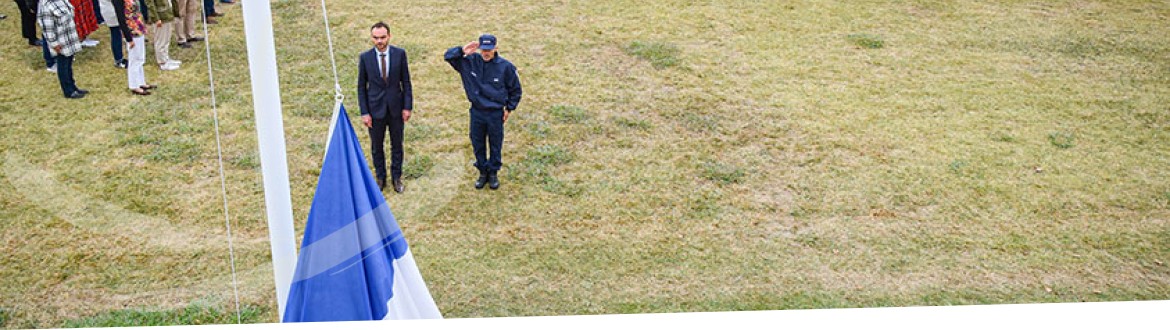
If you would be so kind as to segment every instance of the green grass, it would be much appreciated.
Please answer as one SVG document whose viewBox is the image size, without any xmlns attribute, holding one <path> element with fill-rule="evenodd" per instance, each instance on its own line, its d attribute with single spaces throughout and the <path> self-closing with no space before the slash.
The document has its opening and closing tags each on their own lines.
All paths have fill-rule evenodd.
<svg viewBox="0 0 1170 330">
<path fill-rule="evenodd" d="M 711 162 L 704 162 L 702 165 L 702 172 L 704 178 L 717 182 L 725 184 L 732 184 L 742 182 L 745 176 L 744 170 L 730 165 Z"/>
<path fill-rule="evenodd" d="M 672 43 L 633 41 L 625 49 L 626 53 L 650 62 L 656 68 L 660 69 L 679 65 L 680 60 L 676 55 L 679 51 L 678 47 Z"/>
<path fill-rule="evenodd" d="M 418 179 L 427 175 L 434 166 L 434 161 L 432 157 L 428 155 L 420 155 L 406 160 L 403 166 L 403 178 L 407 180 Z"/>
<path fill-rule="evenodd" d="M 355 56 L 370 47 L 367 27 L 381 19 L 391 24 L 392 43 L 408 50 L 414 82 L 415 113 L 406 127 L 407 193 L 387 195 L 435 300 L 447 318 L 1170 299 L 1170 42 L 1166 3 L 1137 1 L 963 2 L 922 0 L 901 2 L 678 1 L 506 2 L 478 7 L 447 1 L 378 6 L 359 1 L 328 1 L 339 75 L 351 119 L 357 122 Z M 55 77 L 42 69 L 39 51 L 24 46 L 12 17 L 0 42 L 0 128 L 0 328 L 235 322 L 235 311 L 204 45 L 171 51 L 185 66 L 169 73 L 146 67 L 148 82 L 162 86 L 149 97 L 132 96 L 125 88 L 125 72 L 114 68 L 106 44 L 82 52 L 75 63 L 79 84 L 93 92 L 82 101 L 59 98 Z M 239 6 L 220 6 L 226 16 L 211 28 L 210 44 L 240 297 L 248 323 L 277 321 L 247 57 Z M 318 2 L 272 2 L 293 212 L 299 238 L 318 177 L 333 97 L 333 76 Z M 525 87 L 525 98 L 507 123 L 501 190 L 475 190 L 466 97 L 442 53 L 488 31 L 500 37 L 500 55 L 516 64 Z M 358 139 L 368 148 L 367 132 L 358 128 Z M 11 2 L 3 2 L 0 12 L 16 12 Z"/>
<path fill-rule="evenodd" d="M 853 44 L 860 47 L 868 49 L 879 49 L 885 47 L 885 42 L 881 36 L 863 33 L 859 33 L 855 34 L 850 34 L 846 36 L 846 39 Z"/>
<path fill-rule="evenodd" d="M 581 124 L 590 118 L 590 114 L 585 111 L 587 110 L 575 106 L 559 105 L 551 106 L 548 111 L 552 116 L 560 122 L 575 124 Z"/>
<path fill-rule="evenodd" d="M 216 324 L 255 323 L 265 321 L 259 318 L 262 309 L 255 306 L 243 306 L 238 316 L 234 310 L 226 311 L 216 307 L 191 305 L 180 309 L 155 311 L 134 309 L 112 311 L 91 317 L 64 322 L 63 328 L 131 327 L 142 326 L 204 325 Z"/>
</svg>

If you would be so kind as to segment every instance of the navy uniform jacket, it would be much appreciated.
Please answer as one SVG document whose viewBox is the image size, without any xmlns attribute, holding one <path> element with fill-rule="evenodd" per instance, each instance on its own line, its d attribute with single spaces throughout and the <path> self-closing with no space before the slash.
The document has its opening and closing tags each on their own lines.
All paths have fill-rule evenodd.
<svg viewBox="0 0 1170 330">
<path fill-rule="evenodd" d="M 360 110 L 362 115 L 371 115 L 371 117 L 379 119 L 386 118 L 387 110 L 394 111 L 398 113 L 394 118 L 400 117 L 400 111 L 413 109 L 412 87 L 406 54 L 403 49 L 388 45 L 387 52 L 388 70 L 387 74 L 388 78 L 384 81 L 381 76 L 378 54 L 374 47 L 359 56 L 359 71 L 357 87 Z"/>
<path fill-rule="evenodd" d="M 521 99 L 522 93 L 521 84 L 515 66 L 511 63 L 497 54 L 491 61 L 485 62 L 480 54 L 476 53 L 463 57 L 462 46 L 457 46 L 448 50 L 444 56 L 446 61 L 460 74 L 467 98 L 471 103 L 473 108 L 481 110 L 493 110 L 506 109 L 511 111 L 516 109 Z"/>
</svg>

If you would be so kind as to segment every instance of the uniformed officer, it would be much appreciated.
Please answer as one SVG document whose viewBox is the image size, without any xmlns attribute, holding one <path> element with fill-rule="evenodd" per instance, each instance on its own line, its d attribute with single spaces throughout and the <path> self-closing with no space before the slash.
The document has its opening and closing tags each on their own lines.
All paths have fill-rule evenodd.
<svg viewBox="0 0 1170 330">
<path fill-rule="evenodd" d="M 497 38 L 489 33 L 479 36 L 478 41 L 473 41 L 461 47 L 455 46 L 446 51 L 444 58 L 460 75 L 467 98 L 471 102 L 469 135 L 476 159 L 475 165 L 481 174 L 475 183 L 476 189 L 481 189 L 486 185 L 493 189 L 498 189 L 499 183 L 497 173 L 502 164 L 501 155 L 504 134 L 503 126 L 512 111 L 516 109 L 521 99 L 522 91 L 521 85 L 515 66 L 497 54 Z M 485 141 L 491 152 L 485 148 Z"/>
</svg>

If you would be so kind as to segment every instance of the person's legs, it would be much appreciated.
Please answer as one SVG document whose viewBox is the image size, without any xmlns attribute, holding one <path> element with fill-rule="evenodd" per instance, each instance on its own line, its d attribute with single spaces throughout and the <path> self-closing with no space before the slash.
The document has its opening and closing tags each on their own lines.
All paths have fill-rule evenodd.
<svg viewBox="0 0 1170 330">
<path fill-rule="evenodd" d="M 387 128 L 386 119 L 382 119 L 372 118 L 372 127 L 368 128 L 371 141 L 371 156 L 374 164 L 376 177 L 379 183 L 384 186 L 386 176 L 386 170 L 384 146 L 384 142 Z"/>
<path fill-rule="evenodd" d="M 62 89 L 64 96 L 68 97 L 78 91 L 73 75 L 72 64 L 73 60 L 73 56 L 65 56 L 59 55 L 55 57 L 58 79 Z"/>
<path fill-rule="evenodd" d="M 487 132 L 488 144 L 490 149 L 487 170 L 489 178 L 489 184 L 491 189 L 497 189 L 499 185 L 497 174 L 502 165 L 501 155 L 504 135 L 503 120 L 503 110 L 489 112 L 490 115 L 487 124 Z"/>
<path fill-rule="evenodd" d="M 488 170 L 486 139 L 488 132 L 487 124 L 485 120 L 485 112 L 473 109 L 470 109 L 470 116 L 469 135 L 476 161 L 474 166 L 480 171 L 481 175 L 486 175 Z"/>
<path fill-rule="evenodd" d="M 178 10 L 180 17 L 174 21 L 174 32 L 178 42 L 182 47 L 192 35 L 194 31 L 195 11 L 190 9 L 195 5 L 197 0 L 175 0 L 174 4 Z"/>
<path fill-rule="evenodd" d="M 176 9 L 179 16 L 174 19 L 174 28 L 173 33 L 177 40 L 178 46 L 185 46 L 187 35 L 185 34 L 186 30 L 185 25 L 187 13 L 186 12 L 186 4 L 191 0 L 171 0 L 172 5 Z"/>
<path fill-rule="evenodd" d="M 120 67 L 124 60 L 125 60 L 123 50 L 123 37 L 121 31 L 118 27 L 109 27 L 111 35 L 111 48 L 115 64 L 115 65 Z"/>
<path fill-rule="evenodd" d="M 137 36 L 133 39 L 135 47 L 129 49 L 128 64 L 127 70 L 128 78 L 128 86 L 131 90 L 146 85 L 144 70 L 145 56 L 145 38 L 141 36 Z"/>
<path fill-rule="evenodd" d="M 404 124 L 401 115 L 401 111 L 397 111 L 398 116 L 387 115 L 387 126 L 389 131 L 391 143 L 391 157 L 390 178 L 396 180 L 401 178 L 402 172 L 402 167 L 404 155 L 403 143 L 404 133 Z"/>
<path fill-rule="evenodd" d="M 153 42 L 155 52 L 156 62 L 160 66 L 165 64 L 170 60 L 169 53 L 169 47 L 171 36 L 172 22 L 163 22 L 161 27 L 151 24 L 151 38 Z"/>
<path fill-rule="evenodd" d="M 46 64 L 46 68 L 53 69 L 55 65 L 55 57 L 51 55 L 48 49 L 47 42 L 42 42 L 42 48 L 43 58 Z M 43 36 L 42 39 L 43 41 Z"/>
<path fill-rule="evenodd" d="M 29 8 L 24 0 L 15 0 L 21 14 L 22 34 L 23 37 L 28 40 L 29 45 L 36 45 L 37 38 L 36 31 L 36 25 L 35 8 Z"/>
<path fill-rule="evenodd" d="M 201 7 L 200 0 L 186 0 L 186 10 L 184 14 L 186 24 L 185 28 L 186 28 L 185 36 L 189 42 L 192 38 L 196 38 L 196 22 L 201 21 L 200 8 Z"/>
</svg>

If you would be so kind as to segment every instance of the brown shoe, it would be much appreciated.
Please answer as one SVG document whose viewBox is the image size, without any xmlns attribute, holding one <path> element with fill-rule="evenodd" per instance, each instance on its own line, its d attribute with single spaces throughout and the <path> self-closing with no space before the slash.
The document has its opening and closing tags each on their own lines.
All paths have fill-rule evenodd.
<svg viewBox="0 0 1170 330">
<path fill-rule="evenodd" d="M 148 91 L 142 88 L 138 88 L 130 90 L 132 93 L 138 95 L 143 95 L 143 96 L 147 95 L 151 95 L 152 94 Z"/>
<path fill-rule="evenodd" d="M 394 189 L 396 193 L 402 193 L 404 190 L 404 185 L 400 178 L 395 178 L 394 180 L 393 178 Z"/>
</svg>

